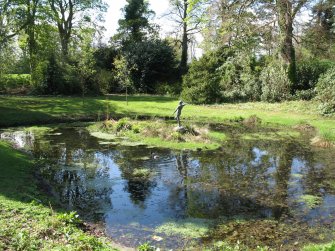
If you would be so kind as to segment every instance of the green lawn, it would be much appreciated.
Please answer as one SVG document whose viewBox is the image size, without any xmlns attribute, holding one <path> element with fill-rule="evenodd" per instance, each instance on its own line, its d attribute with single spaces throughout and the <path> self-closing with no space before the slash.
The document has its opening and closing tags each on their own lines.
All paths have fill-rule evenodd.
<svg viewBox="0 0 335 251">
<path fill-rule="evenodd" d="M 33 174 L 33 169 L 34 163 L 29 157 L 13 149 L 6 143 L 0 141 L 0 244 L 0 250 L 114 250 L 105 239 L 95 237 L 85 232 L 79 228 L 79 222 L 74 213 L 67 213 L 58 211 L 50 205 L 46 197 L 39 193 Z"/>
<path fill-rule="evenodd" d="M 40 124 L 66 121 L 87 120 L 97 121 L 103 119 L 108 114 L 113 117 L 122 117 L 127 116 L 136 118 L 137 116 L 166 117 L 173 119 L 173 112 L 178 104 L 178 100 L 174 98 L 158 96 L 133 96 L 129 98 L 129 105 L 127 106 L 125 100 L 125 96 L 114 96 L 92 98 L 66 97 L 16 97 L 0 96 L 0 112 L 1 114 L 0 127 L 31 124 Z M 291 102 L 277 103 L 273 104 L 258 102 L 251 103 L 231 104 L 214 105 L 208 106 L 190 105 L 185 107 L 182 114 L 182 119 L 207 122 L 222 122 L 228 119 L 233 119 L 237 117 L 248 117 L 255 114 L 266 123 L 275 123 L 283 125 L 292 126 L 301 123 L 308 123 L 319 129 L 320 132 L 335 141 L 335 117 L 331 118 L 322 117 L 317 114 L 317 103 L 308 101 L 289 101 Z"/>
</svg>

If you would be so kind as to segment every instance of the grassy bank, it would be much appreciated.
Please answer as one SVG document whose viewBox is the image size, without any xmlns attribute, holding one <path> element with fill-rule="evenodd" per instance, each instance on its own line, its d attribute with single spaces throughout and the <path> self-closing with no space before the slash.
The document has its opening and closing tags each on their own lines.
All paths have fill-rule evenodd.
<svg viewBox="0 0 335 251">
<path fill-rule="evenodd" d="M 127 107 L 124 96 L 113 96 L 93 98 L 65 97 L 10 97 L 2 96 L 0 99 L 0 112 L 2 115 L 0 122 L 0 127 L 29 124 L 37 124 L 77 120 L 90 120 L 94 121 L 101 120 L 108 114 L 113 117 L 135 117 L 139 116 L 160 117 L 166 117 L 173 119 L 173 112 L 178 104 L 178 100 L 173 98 L 156 96 L 134 96 L 129 98 L 129 104 Z M 208 122 L 219 122 L 240 117 L 246 118 L 255 114 L 266 123 L 274 123 L 282 125 L 291 126 L 303 123 L 307 123 L 317 128 L 322 136 L 327 138 L 334 142 L 335 140 L 335 117 L 331 118 L 320 117 L 317 113 L 317 108 L 318 104 L 310 101 L 293 101 L 289 102 L 271 104 L 259 102 L 251 103 L 202 106 L 189 105 L 184 108 L 182 116 L 184 120 Z"/>
<path fill-rule="evenodd" d="M 0 250 L 115 250 L 102 238 L 98 238 L 82 231 L 82 224 L 74 212 L 66 212 L 58 211 L 50 206 L 48 199 L 41 194 L 35 182 L 35 178 L 33 174 L 34 163 L 29 157 L 13 149 L 6 143 L 0 141 L 0 235 Z"/>
</svg>

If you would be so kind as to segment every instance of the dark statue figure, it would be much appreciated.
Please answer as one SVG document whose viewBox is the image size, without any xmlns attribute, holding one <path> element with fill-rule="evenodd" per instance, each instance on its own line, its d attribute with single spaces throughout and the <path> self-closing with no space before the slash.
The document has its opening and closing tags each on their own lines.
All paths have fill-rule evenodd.
<svg viewBox="0 0 335 251">
<path fill-rule="evenodd" d="M 176 114 L 175 119 L 177 120 L 179 128 L 180 126 L 181 128 L 180 118 L 181 112 L 184 106 L 187 105 L 187 104 L 182 101 L 180 101 L 178 106 L 174 112 L 173 114 L 177 113 Z"/>
</svg>

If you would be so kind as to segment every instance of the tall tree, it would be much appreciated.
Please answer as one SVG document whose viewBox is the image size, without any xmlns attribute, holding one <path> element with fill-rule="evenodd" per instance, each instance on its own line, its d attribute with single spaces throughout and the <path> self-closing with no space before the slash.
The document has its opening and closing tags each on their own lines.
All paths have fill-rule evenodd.
<svg viewBox="0 0 335 251">
<path fill-rule="evenodd" d="M 25 30 L 27 35 L 28 35 L 28 39 L 27 40 L 30 64 L 30 69 L 31 73 L 33 72 L 36 66 L 37 43 L 36 38 L 36 22 L 38 7 L 40 0 L 26 0 L 26 17 L 27 21 L 26 22 L 26 26 Z"/>
<path fill-rule="evenodd" d="M 216 48 L 224 46 L 235 47 L 238 49 L 254 48 L 260 41 L 260 39 L 263 35 L 264 30 L 257 22 L 263 18 L 260 10 L 255 11 L 257 5 L 254 0 L 243 0 L 239 1 L 235 0 L 208 0 L 209 6 L 206 11 L 208 22 L 203 32 L 206 41 L 210 42 L 209 49 Z"/>
<path fill-rule="evenodd" d="M 27 24 L 27 21 L 25 17 L 24 4 L 24 0 L 1 0 L 0 3 L 0 46 L 7 42 L 25 28 Z"/>
<path fill-rule="evenodd" d="M 140 42 L 146 39 L 152 34 L 156 35 L 155 27 L 150 23 L 150 19 L 154 16 L 155 13 L 149 9 L 149 4 L 147 0 L 127 0 L 127 4 L 122 10 L 125 18 L 119 20 L 118 34 L 113 38 L 121 43 L 121 44 L 126 45 L 132 42 Z"/>
<path fill-rule="evenodd" d="M 312 20 L 308 25 L 304 35 L 303 40 L 304 44 L 313 56 L 325 59 L 335 59 L 335 50 L 334 46 L 335 38 L 334 28 L 335 16 L 334 8 L 335 4 L 335 0 L 321 0 L 312 8 Z"/>
<path fill-rule="evenodd" d="M 280 50 L 280 55 L 283 60 L 287 66 L 288 70 L 288 76 L 292 83 L 296 83 L 296 65 L 295 50 L 293 42 L 293 23 L 295 18 L 297 14 L 307 1 L 308 0 L 276 0 L 276 10 L 278 19 L 278 23 L 280 32 L 280 42 L 279 46 Z"/>
<path fill-rule="evenodd" d="M 51 14 L 53 19 L 56 23 L 58 29 L 62 50 L 63 56 L 67 57 L 69 53 L 69 46 L 73 32 L 74 27 L 75 23 L 81 21 L 86 20 L 90 21 L 92 16 L 95 11 L 106 11 L 106 4 L 101 0 L 48 0 L 51 8 Z"/>
<path fill-rule="evenodd" d="M 191 36 L 196 33 L 200 32 L 201 18 L 204 8 L 200 8 L 204 6 L 199 2 L 190 4 L 189 0 L 170 0 L 170 9 L 167 15 L 173 21 L 177 24 L 175 33 L 177 34 L 177 40 L 180 44 L 181 48 L 181 56 L 180 61 L 179 68 L 181 75 L 185 74 L 188 69 L 187 65 L 189 57 L 189 44 L 191 41 Z"/>
</svg>

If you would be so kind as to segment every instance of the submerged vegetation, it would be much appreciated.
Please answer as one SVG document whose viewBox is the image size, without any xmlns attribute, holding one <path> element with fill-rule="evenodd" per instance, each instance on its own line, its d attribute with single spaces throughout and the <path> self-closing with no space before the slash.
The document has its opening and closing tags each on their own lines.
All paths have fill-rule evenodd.
<svg viewBox="0 0 335 251">
<path fill-rule="evenodd" d="M 204 237 L 208 234 L 210 223 L 211 225 L 212 221 L 203 219 L 187 219 L 185 220 L 173 221 L 167 222 L 163 224 L 155 229 L 155 232 L 159 233 L 163 233 L 167 235 L 178 235 L 182 237 L 189 238 L 200 238 Z"/>
<path fill-rule="evenodd" d="M 301 249 L 305 244 L 303 243 L 323 241 L 323 230 L 309 227 L 307 224 L 305 225 L 293 222 L 289 224 L 279 222 L 276 220 L 265 219 L 267 220 L 242 220 L 237 220 L 225 221 L 219 224 L 210 232 L 211 240 L 225 240 L 225 242 L 233 244 L 239 242 L 243 245 L 251 249 L 254 249 L 258 247 L 269 247 L 264 250 L 276 250 L 285 245 L 289 250 L 294 249 Z M 301 232 L 298 234 L 297 231 Z M 296 237 L 299 235 L 299 238 Z"/>
</svg>

